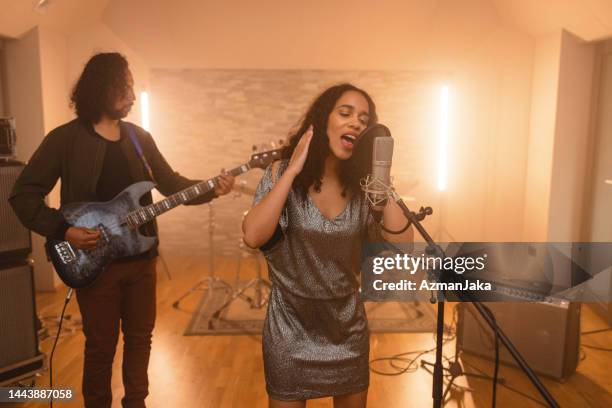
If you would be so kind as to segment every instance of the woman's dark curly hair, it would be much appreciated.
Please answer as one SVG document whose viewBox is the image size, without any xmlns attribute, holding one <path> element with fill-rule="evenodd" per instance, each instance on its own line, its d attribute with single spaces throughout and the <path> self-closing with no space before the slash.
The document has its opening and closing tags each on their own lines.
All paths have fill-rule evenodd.
<svg viewBox="0 0 612 408">
<path fill-rule="evenodd" d="M 115 99 L 124 94 L 128 86 L 126 73 L 128 69 L 128 63 L 125 57 L 118 53 L 100 53 L 93 56 L 87 63 L 71 94 L 71 105 L 75 110 L 77 116 L 80 120 L 92 123 L 98 122 L 101 118 L 103 113 L 107 111 Z"/>
<path fill-rule="evenodd" d="M 329 88 L 316 98 L 305 115 L 297 132 L 290 136 L 288 144 L 282 152 L 283 159 L 289 159 L 293 153 L 302 135 L 307 131 L 308 127 L 312 124 L 314 128 L 314 133 L 309 148 L 309 152 L 302 171 L 294 180 L 293 187 L 305 200 L 310 186 L 314 185 L 315 190 L 319 193 L 326 157 L 332 153 L 329 147 L 329 138 L 326 132 L 329 116 L 339 98 L 347 91 L 355 91 L 361 93 L 367 101 L 369 106 L 369 119 L 368 126 L 377 123 L 376 107 L 371 97 L 364 91 L 349 83 L 343 83 Z M 344 188 L 342 193 L 343 197 L 348 191 L 354 193 L 360 190 L 359 182 L 361 178 L 365 176 L 371 167 L 371 142 L 369 151 L 366 143 L 361 143 L 360 139 L 350 159 L 341 162 L 339 178 Z"/>
</svg>

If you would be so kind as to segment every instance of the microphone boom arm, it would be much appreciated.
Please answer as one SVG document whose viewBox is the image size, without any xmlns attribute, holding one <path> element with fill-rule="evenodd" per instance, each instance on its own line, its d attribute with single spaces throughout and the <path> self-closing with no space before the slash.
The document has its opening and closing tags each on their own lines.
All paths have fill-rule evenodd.
<svg viewBox="0 0 612 408">
<path fill-rule="evenodd" d="M 551 407 L 558 408 L 559 405 L 504 332 L 486 312 L 483 305 L 478 301 L 471 298 L 463 299 L 471 302 L 492 330 L 497 333 L 501 342 L 506 348 L 540 394 Z M 434 408 L 441 408 L 443 400 L 443 371 L 442 358 L 444 323 L 444 296 L 443 291 L 437 291 L 437 295 L 438 299 L 436 333 L 436 357 L 434 365 L 432 395 Z M 388 186 L 387 193 L 401 208 L 406 218 L 410 220 L 411 222 L 421 235 L 428 245 L 426 252 L 430 255 L 445 257 L 445 253 L 439 245 L 434 242 L 432 238 L 420 222 L 424 217 L 420 218 L 420 214 L 427 210 L 422 208 L 418 214 L 410 210 L 397 193 L 392 186 Z M 432 294 L 432 302 L 435 300 Z"/>
</svg>

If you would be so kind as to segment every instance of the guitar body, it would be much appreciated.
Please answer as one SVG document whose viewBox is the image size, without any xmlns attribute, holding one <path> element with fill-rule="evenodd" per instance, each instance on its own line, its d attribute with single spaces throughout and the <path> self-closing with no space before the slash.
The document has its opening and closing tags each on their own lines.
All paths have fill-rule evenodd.
<svg viewBox="0 0 612 408">
<path fill-rule="evenodd" d="M 154 188 L 154 183 L 146 181 L 133 184 L 117 195 L 113 200 L 106 202 L 82 203 L 75 203 L 63 206 L 60 210 L 70 225 L 100 230 L 101 234 L 97 247 L 92 250 L 81 250 L 73 247 L 65 241 L 48 239 L 45 245 L 49 256 L 58 274 L 64 283 L 73 288 L 83 288 L 91 285 L 111 262 L 119 258 L 141 254 L 154 247 L 157 243 L 157 237 L 145 237 L 135 228 L 121 224 L 124 215 L 141 208 L 139 201 L 143 195 Z"/>
</svg>

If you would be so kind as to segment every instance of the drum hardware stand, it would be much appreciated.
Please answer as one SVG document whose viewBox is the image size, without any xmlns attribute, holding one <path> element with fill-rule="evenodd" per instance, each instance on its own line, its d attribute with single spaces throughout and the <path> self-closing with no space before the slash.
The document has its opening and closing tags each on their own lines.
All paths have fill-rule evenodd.
<svg viewBox="0 0 612 408">
<path fill-rule="evenodd" d="M 219 320 L 221 312 L 229 307 L 236 299 L 241 298 L 249 304 L 251 309 L 260 309 L 266 305 L 273 285 L 267 280 L 261 277 L 261 265 L 259 259 L 259 250 L 248 248 L 240 239 L 240 249 L 254 255 L 256 263 L 256 277 L 248 281 L 240 288 L 233 291 L 231 297 L 211 315 L 208 324 L 209 330 L 214 330 L 214 322 Z M 242 251 L 238 254 L 237 281 L 239 276 L 242 257 Z M 244 294 L 249 288 L 254 288 L 254 299 Z"/>
<path fill-rule="evenodd" d="M 54 315 L 50 316 L 41 316 L 37 318 L 41 321 L 41 327 L 38 331 L 39 340 L 42 341 L 55 336 L 55 333 L 50 333 L 50 328 L 55 327 L 59 328 L 60 319 L 60 315 Z M 80 317 L 75 318 L 71 315 L 64 315 L 64 325 L 62 325 L 62 333 L 65 333 L 69 335 L 74 335 L 77 331 L 82 329 L 82 321 Z M 63 337 L 61 333 L 59 337 Z"/>
<path fill-rule="evenodd" d="M 230 294 L 233 289 L 229 283 L 215 275 L 214 268 L 214 231 L 215 227 L 214 220 L 214 209 L 212 203 L 208 203 L 209 215 L 209 235 L 208 233 L 209 241 L 209 249 L 208 276 L 207 276 L 198 282 L 190 289 L 176 300 L 172 305 L 177 310 L 181 301 L 196 291 L 203 290 L 211 290 L 222 289 Z"/>
<path fill-rule="evenodd" d="M 163 268 L 166 275 L 169 280 L 172 280 L 172 277 L 169 268 L 165 259 L 161 252 L 161 251 L 158 247 L 158 256 Z"/>
</svg>

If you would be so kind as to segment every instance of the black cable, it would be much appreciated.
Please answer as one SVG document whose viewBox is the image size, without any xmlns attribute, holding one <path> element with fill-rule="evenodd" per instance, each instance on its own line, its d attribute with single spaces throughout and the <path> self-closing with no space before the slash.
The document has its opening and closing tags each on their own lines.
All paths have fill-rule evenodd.
<svg viewBox="0 0 612 408">
<path fill-rule="evenodd" d="M 383 357 L 374 359 L 370 361 L 370 370 L 375 373 L 380 375 L 389 376 L 395 376 L 403 374 L 409 372 L 413 372 L 418 369 L 418 365 L 414 366 L 419 357 L 426 354 L 436 350 L 436 347 L 426 350 L 420 350 L 407 352 L 399 354 L 389 357 Z M 385 372 L 377 370 L 372 367 L 372 364 L 376 362 L 380 362 L 383 361 L 389 361 L 389 365 L 399 371 L 393 372 Z M 395 362 L 396 361 L 407 363 L 407 365 L 403 367 L 398 367 Z M 413 354 L 417 354 L 414 358 L 410 359 L 403 358 L 406 356 L 411 355 Z"/>
<path fill-rule="evenodd" d="M 418 365 L 415 366 L 416 361 L 422 356 L 435 351 L 436 347 L 425 350 L 418 350 L 406 352 L 387 357 L 383 357 L 370 360 L 370 371 L 376 374 L 388 376 L 396 376 L 401 374 L 414 372 L 418 369 Z M 372 367 L 373 362 L 389 361 L 389 365 L 398 371 L 392 372 L 385 372 L 377 370 Z M 453 333 L 451 336 L 444 339 L 443 344 L 446 344 L 454 339 Z M 413 355 L 411 354 L 417 354 L 414 358 L 408 359 L 403 356 Z M 401 362 L 408 364 L 402 367 L 398 363 Z"/>
<path fill-rule="evenodd" d="M 612 352 L 612 348 L 606 348 L 582 343 L 581 346 L 587 348 L 600 351 L 608 352 Z"/>
<path fill-rule="evenodd" d="M 499 382 L 501 385 L 509 390 L 518 394 L 536 403 L 545 407 L 549 406 L 545 403 L 511 386 L 506 383 L 508 382 Z M 467 366 L 471 367 L 480 373 L 486 375 L 486 371 L 482 370 L 473 364 L 468 362 L 467 360 L 462 360 L 463 364 Z"/>
<path fill-rule="evenodd" d="M 406 352 L 390 356 L 391 357 L 383 357 L 370 360 L 370 371 L 376 374 L 388 376 L 395 376 L 407 373 L 415 372 L 418 368 L 418 366 L 415 367 L 416 360 L 422 356 L 436 350 L 434 346 L 433 348 L 425 350 L 418 350 Z M 445 344 L 456 339 L 456 327 L 458 319 L 458 312 L 457 308 L 454 308 L 452 321 L 451 325 L 444 325 L 444 333 L 449 335 L 443 339 L 443 344 Z M 372 368 L 372 363 L 380 362 L 383 361 L 388 361 L 390 366 L 399 371 L 391 372 L 384 372 Z M 413 354 L 417 354 L 417 356 L 411 359 L 404 358 L 404 356 L 412 355 Z M 402 367 L 399 366 L 399 362 L 403 363 L 407 363 L 407 365 Z M 434 340 L 436 336 L 435 331 L 433 334 Z"/>
<path fill-rule="evenodd" d="M 386 357 L 377 358 L 370 361 L 370 371 L 376 374 L 388 376 L 395 376 L 407 373 L 415 372 L 419 367 L 414 365 L 420 357 L 436 350 L 434 346 L 433 348 L 425 350 L 419 350 L 406 352 Z M 448 337 L 443 338 L 443 345 L 456 339 L 456 327 L 458 319 L 458 309 L 454 307 L 452 321 L 451 325 L 445 325 L 443 335 L 448 333 Z M 398 371 L 393 372 L 382 372 L 371 367 L 374 362 L 388 361 L 390 366 Z M 408 359 L 403 356 L 417 354 L 414 358 Z M 400 366 L 399 363 L 408 363 L 404 366 Z M 434 334 L 434 340 L 435 338 L 435 331 Z"/>
<path fill-rule="evenodd" d="M 406 226 L 404 227 L 400 230 L 395 231 L 387 229 L 382 223 L 380 225 L 382 229 L 383 230 L 388 233 L 390 234 L 394 234 L 395 235 L 400 234 L 404 232 L 410 227 L 412 221 L 408 220 Z"/>
<path fill-rule="evenodd" d="M 496 392 L 497 388 L 499 367 L 500 363 L 499 354 L 499 337 L 496 320 L 494 315 L 492 311 L 486 306 L 482 305 L 484 310 L 488 314 L 492 321 L 494 325 L 493 329 L 495 336 L 495 354 L 494 373 L 492 383 L 492 408 L 496 408 Z"/>
<path fill-rule="evenodd" d="M 414 351 L 399 354 L 389 357 L 384 357 L 371 360 L 370 363 L 382 361 L 390 361 L 390 365 L 394 368 L 400 370 L 392 373 L 379 371 L 370 366 L 370 371 L 380 375 L 390 376 L 394 376 L 416 371 L 418 367 L 414 367 L 416 360 L 421 356 L 436 350 L 436 347 L 430 349 Z M 548 405 L 529 395 L 507 384 L 507 382 L 499 379 L 498 376 L 500 363 L 499 354 L 500 345 L 499 338 L 496 331 L 495 342 L 495 366 L 494 375 L 492 380 L 493 384 L 493 405 L 495 408 L 496 398 L 496 389 L 497 383 L 509 390 L 547 408 Z M 457 307 L 455 307 L 452 320 L 455 326 L 455 330 L 444 330 L 451 335 L 445 339 L 443 345 L 456 338 L 456 327 L 458 319 L 458 312 Z M 474 365 L 463 359 L 463 364 L 471 367 L 483 375 L 487 375 L 487 373 Z M 394 361 L 408 362 L 408 365 L 404 367 L 398 367 Z M 496 325 L 495 317 L 491 311 L 485 305 L 485 310 L 489 314 Z M 409 355 L 419 353 L 413 358 L 408 360 L 403 357 Z M 469 391 L 470 390 L 452 383 L 452 386 Z M 425 367 L 423 367 L 429 374 L 434 372 Z M 446 361 L 450 361 L 448 357 L 442 356 Z M 581 361 L 585 358 L 584 356 Z"/>
<path fill-rule="evenodd" d="M 414 366 L 418 358 L 436 350 L 436 347 L 430 349 L 414 351 L 399 354 L 389 357 L 384 357 L 371 360 L 370 370 L 376 374 L 388 376 L 395 376 L 410 372 L 414 372 L 419 368 Z M 493 405 L 495 408 L 496 398 L 496 388 L 497 383 L 511 391 L 540 405 L 547 407 L 547 404 L 507 384 L 507 382 L 498 379 L 498 375 L 500 363 L 499 354 L 499 337 L 496 333 L 495 352 L 495 366 L 494 375 L 492 380 L 493 384 Z M 385 372 L 379 371 L 373 368 L 371 364 L 380 361 L 390 361 L 390 365 L 394 368 L 399 370 L 396 372 Z M 444 330 L 452 334 L 444 340 L 444 344 L 455 339 L 456 335 L 456 326 L 458 319 L 458 311 L 456 306 L 453 315 L 453 323 L 455 326 L 455 330 Z M 471 367 L 483 375 L 487 375 L 486 372 L 463 359 L 464 364 Z M 398 367 L 396 361 L 406 362 L 409 364 L 404 367 Z M 410 355 L 418 353 L 413 359 L 405 359 L 404 356 Z M 468 391 L 470 390 L 452 383 L 452 386 Z M 434 373 L 426 367 L 422 366 L 428 373 Z M 485 309 L 491 316 L 493 314 L 486 306 Z M 449 357 L 443 356 L 446 361 L 449 361 Z M 495 316 L 492 316 L 492 318 L 496 326 Z"/>
<path fill-rule="evenodd" d="M 581 346 L 591 349 L 601 351 L 608 352 L 612 352 L 612 348 L 608 348 L 587 344 L 582 343 Z M 612 327 L 607 327 L 609 328 L 606 328 L 594 330 L 582 332 L 581 335 L 587 335 L 600 333 L 612 330 Z"/>
<path fill-rule="evenodd" d="M 592 330 L 579 333 L 582 335 L 587 335 L 594 334 L 602 332 L 604 332 L 612 330 L 612 327 L 608 327 L 608 328 L 599 329 L 595 330 Z"/>
<path fill-rule="evenodd" d="M 539 404 L 546 407 L 549 405 L 517 389 L 510 386 L 504 381 L 498 381 L 494 378 L 493 382 L 495 383 L 496 381 L 506 388 L 518 394 Z M 486 372 L 480 369 L 466 360 L 462 360 L 464 364 L 473 368 L 480 373 L 486 375 Z M 499 340 L 496 331 L 496 370 L 497 372 L 499 363 L 498 356 L 498 350 Z M 487 307 L 483 305 L 485 312 L 490 315 L 496 327 L 497 325 L 494 316 L 492 316 L 492 312 Z M 485 330 L 483 326 L 480 326 L 481 332 Z M 586 356 L 580 359 L 582 361 Z"/>
<path fill-rule="evenodd" d="M 586 353 L 582 347 L 580 347 L 579 350 L 580 353 L 579 358 L 579 362 L 584 361 L 586 358 Z"/>
<path fill-rule="evenodd" d="M 454 380 L 460 376 L 456 374 L 450 373 L 452 374 L 444 374 L 443 377 L 449 380 L 445 391 L 443 395 L 443 403 L 445 404 L 449 402 L 452 398 L 452 396 L 447 398 L 447 396 L 452 388 L 456 389 L 463 392 L 472 392 L 473 390 L 469 387 L 461 386 L 454 383 Z M 432 376 L 434 372 L 426 366 L 422 360 L 421 363 L 421 367 Z M 442 356 L 444 360 L 448 361 L 452 364 L 456 364 L 460 366 L 458 363 L 454 363 L 450 357 Z M 453 370 L 452 366 L 444 369 L 452 372 Z M 468 373 L 462 373 L 462 375 L 466 375 Z M 432 365 L 434 363 L 428 363 Z"/>
<path fill-rule="evenodd" d="M 54 343 L 52 349 L 50 356 L 49 363 L 49 387 L 51 391 L 53 388 L 53 360 L 54 354 L 59 338 L 61 331 L 63 321 L 65 312 L 68 304 L 71 298 L 73 290 L 74 289 L 70 288 L 65 299 L 65 301 L 59 320 L 58 329 Z M 53 408 L 53 397 L 51 394 L 50 403 L 50 407 Z"/>
<path fill-rule="evenodd" d="M 495 408 L 496 406 L 496 395 L 498 380 L 498 376 L 500 363 L 499 354 L 499 344 L 500 342 L 499 335 L 496 331 L 495 340 L 495 364 L 493 380 L 492 403 L 492 407 Z"/>
</svg>

